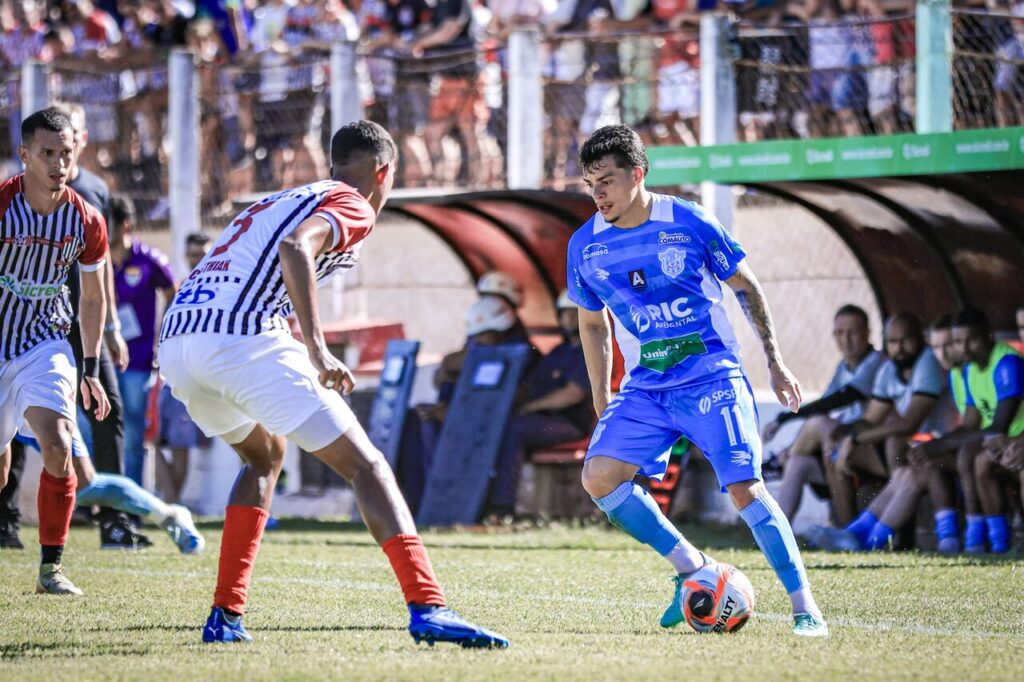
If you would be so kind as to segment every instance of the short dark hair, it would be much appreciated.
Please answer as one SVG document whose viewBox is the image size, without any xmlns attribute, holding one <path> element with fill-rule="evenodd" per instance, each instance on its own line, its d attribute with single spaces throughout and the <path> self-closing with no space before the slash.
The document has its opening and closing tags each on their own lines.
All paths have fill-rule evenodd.
<svg viewBox="0 0 1024 682">
<path fill-rule="evenodd" d="M 611 156 L 618 167 L 623 168 L 641 167 L 646 175 L 649 171 L 649 160 L 643 142 L 637 133 L 630 127 L 623 125 L 612 125 L 603 127 L 594 132 L 584 143 L 579 153 L 580 164 L 585 171 L 592 170 L 593 166 L 606 157 Z"/>
<path fill-rule="evenodd" d="M 331 161 L 334 166 L 347 166 L 359 157 L 367 155 L 373 155 L 377 162 L 382 165 L 391 163 L 397 155 L 397 148 L 389 132 L 378 124 L 367 120 L 360 120 L 341 127 L 334 134 L 331 141 Z"/>
<path fill-rule="evenodd" d="M 930 328 L 933 331 L 949 330 L 953 325 L 953 315 L 950 313 L 945 313 L 933 322 Z"/>
<path fill-rule="evenodd" d="M 135 208 L 131 199 L 125 195 L 117 193 L 110 196 L 108 206 L 109 215 L 112 227 L 118 227 L 127 222 L 134 224 L 136 216 Z"/>
<path fill-rule="evenodd" d="M 187 235 L 185 241 L 186 247 L 192 245 L 203 247 L 205 247 L 211 240 L 209 236 L 200 232 L 194 232 Z"/>
<path fill-rule="evenodd" d="M 50 107 L 33 113 L 23 120 L 21 126 L 21 136 L 24 143 L 30 140 L 38 130 L 42 130 L 59 133 L 65 130 L 72 130 L 72 123 L 67 115 L 55 107 Z"/>
<path fill-rule="evenodd" d="M 952 326 L 957 327 L 968 327 L 986 334 L 991 331 L 991 326 L 987 315 L 979 309 L 968 306 L 959 311 L 953 318 Z"/>
<path fill-rule="evenodd" d="M 837 318 L 841 316 L 849 316 L 858 317 L 865 328 L 869 328 L 869 320 L 868 315 L 864 309 L 854 304 L 845 304 L 837 310 L 833 318 Z"/>
</svg>

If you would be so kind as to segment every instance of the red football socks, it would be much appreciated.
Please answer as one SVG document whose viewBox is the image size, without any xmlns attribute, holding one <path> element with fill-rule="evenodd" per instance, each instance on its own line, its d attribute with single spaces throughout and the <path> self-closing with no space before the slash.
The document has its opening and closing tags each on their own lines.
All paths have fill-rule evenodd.
<svg viewBox="0 0 1024 682">
<path fill-rule="evenodd" d="M 235 505 L 229 505 L 226 510 L 226 514 L 219 560 L 217 583 L 213 605 L 237 614 L 243 613 L 255 559 L 269 513 L 258 507 Z"/>
<path fill-rule="evenodd" d="M 396 535 L 383 543 L 382 548 L 388 557 L 402 590 L 407 604 L 445 606 L 445 598 L 438 583 L 422 540 L 418 535 Z"/>
<path fill-rule="evenodd" d="M 37 497 L 37 507 L 39 519 L 39 532 L 40 544 L 44 546 L 63 546 L 66 542 L 75 501 L 75 492 L 78 478 L 72 469 L 70 476 L 63 478 L 58 478 L 43 470 L 40 476 L 40 485 Z"/>
</svg>

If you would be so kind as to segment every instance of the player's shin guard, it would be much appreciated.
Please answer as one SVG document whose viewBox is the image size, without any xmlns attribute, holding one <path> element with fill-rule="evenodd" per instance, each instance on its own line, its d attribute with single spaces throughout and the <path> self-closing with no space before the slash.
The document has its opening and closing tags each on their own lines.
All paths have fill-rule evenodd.
<svg viewBox="0 0 1024 682">
<path fill-rule="evenodd" d="M 258 507 L 235 505 L 227 506 L 219 561 L 217 583 L 213 606 L 238 614 L 243 613 L 255 559 L 269 513 Z"/>
<path fill-rule="evenodd" d="M 806 573 L 792 529 L 788 520 L 773 498 L 766 493 L 755 499 L 752 503 L 740 510 L 740 515 L 750 528 L 758 545 L 788 593 L 792 593 L 805 588 L 808 584 Z"/>
<path fill-rule="evenodd" d="M 631 481 L 623 483 L 607 496 L 594 500 L 595 504 L 606 514 L 611 522 L 639 541 L 652 547 L 662 556 L 667 556 L 683 537 L 663 514 L 651 496 L 642 488 Z"/>
<path fill-rule="evenodd" d="M 406 603 L 419 605 L 446 606 L 445 598 L 436 578 L 428 555 L 420 537 L 412 534 L 400 534 L 386 540 L 381 546 L 388 558 L 401 587 Z"/>
<path fill-rule="evenodd" d="M 1006 515 L 994 515 L 985 517 L 985 523 L 987 530 L 988 539 L 990 551 L 994 553 L 1004 553 L 1008 551 L 1010 547 L 1011 531 Z"/>
<path fill-rule="evenodd" d="M 123 476 L 97 473 L 92 483 L 77 493 L 77 504 L 84 506 L 98 505 L 145 517 L 155 513 L 162 520 L 169 513 L 167 505 L 130 479 Z"/>
<path fill-rule="evenodd" d="M 73 470 L 67 478 L 58 478 L 43 470 L 40 476 L 40 485 L 37 498 L 37 508 L 39 519 L 39 536 L 44 555 L 44 563 L 60 563 L 60 551 L 51 548 L 63 548 L 66 542 L 75 503 L 75 490 L 77 483 L 77 477 Z M 46 556 L 49 547 L 51 556 Z M 55 560 L 52 555 L 55 551 L 57 555 Z"/>
</svg>

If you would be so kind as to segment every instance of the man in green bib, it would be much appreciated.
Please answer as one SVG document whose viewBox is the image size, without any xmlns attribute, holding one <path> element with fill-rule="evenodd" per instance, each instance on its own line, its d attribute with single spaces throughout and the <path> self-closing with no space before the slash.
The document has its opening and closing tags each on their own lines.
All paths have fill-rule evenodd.
<svg viewBox="0 0 1024 682">
<path fill-rule="evenodd" d="M 1006 442 L 999 436 L 1014 438 L 1024 433 L 1024 357 L 1007 343 L 995 340 L 987 317 L 980 311 L 968 308 L 959 313 L 953 321 L 952 338 L 955 353 L 961 355 L 966 364 L 963 375 L 965 403 L 964 425 L 979 423 L 980 430 L 970 431 L 963 427 L 943 438 L 921 445 L 918 449 L 921 455 L 931 457 L 940 453 L 986 442 L 987 457 L 977 457 L 974 462 L 974 480 L 983 516 L 983 526 L 969 514 L 965 542 L 965 551 L 973 552 L 988 551 L 1003 554 L 1010 549 L 1011 535 L 1002 480 L 1007 474 L 1017 475 L 1001 463 L 1005 448 L 998 445 Z M 962 477 L 965 489 L 970 488 L 970 481 Z"/>
</svg>

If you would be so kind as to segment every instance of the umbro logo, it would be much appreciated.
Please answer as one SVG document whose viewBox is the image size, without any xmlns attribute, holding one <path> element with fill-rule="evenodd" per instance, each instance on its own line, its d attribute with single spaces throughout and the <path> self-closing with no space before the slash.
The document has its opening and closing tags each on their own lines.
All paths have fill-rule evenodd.
<svg viewBox="0 0 1024 682">
<path fill-rule="evenodd" d="M 742 466 L 749 465 L 752 459 L 752 453 L 741 451 L 730 451 L 731 459 L 731 463 L 735 465 Z"/>
</svg>

